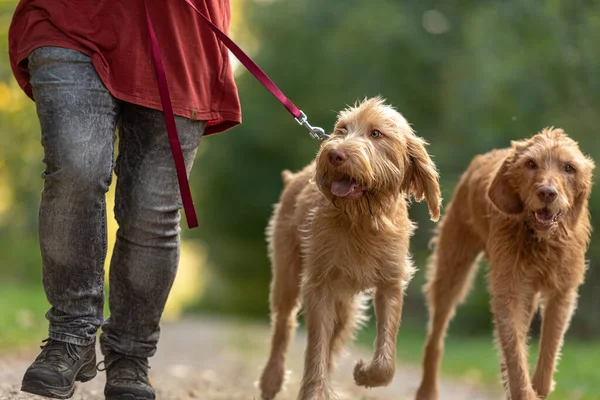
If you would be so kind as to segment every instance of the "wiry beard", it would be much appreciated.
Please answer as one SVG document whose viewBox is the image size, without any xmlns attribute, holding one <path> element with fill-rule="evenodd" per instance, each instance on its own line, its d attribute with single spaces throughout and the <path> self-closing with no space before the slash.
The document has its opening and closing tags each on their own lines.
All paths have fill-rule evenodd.
<svg viewBox="0 0 600 400">
<path fill-rule="evenodd" d="M 534 219 L 531 212 L 525 212 L 524 223 L 529 234 L 538 242 L 554 238 L 563 237 L 567 237 L 569 236 L 567 227 L 566 227 L 561 215 L 557 216 L 556 220 L 551 228 L 545 230 L 543 229 L 536 229 Z"/>
<path fill-rule="evenodd" d="M 326 146 L 316 159 L 314 181 L 333 207 L 350 218 L 375 217 L 388 214 L 401 194 L 400 189 L 402 182 L 399 178 L 403 176 L 402 172 L 391 162 L 382 161 L 376 165 L 371 164 L 368 148 L 357 148 L 346 145 L 348 159 L 342 166 L 332 166 L 326 155 L 328 150 Z M 333 186 L 334 182 L 340 183 L 340 181 L 351 182 L 353 189 L 346 194 L 337 196 Z M 359 196 L 358 191 L 362 191 Z"/>
<path fill-rule="evenodd" d="M 323 177 L 321 177 L 318 184 L 320 191 L 330 200 L 330 204 L 335 208 L 352 219 L 357 219 L 364 216 L 375 217 L 388 214 L 388 210 L 397 200 L 398 195 L 394 195 L 373 189 L 366 190 L 361 198 L 349 200 L 332 195 L 327 188 L 327 183 Z"/>
</svg>

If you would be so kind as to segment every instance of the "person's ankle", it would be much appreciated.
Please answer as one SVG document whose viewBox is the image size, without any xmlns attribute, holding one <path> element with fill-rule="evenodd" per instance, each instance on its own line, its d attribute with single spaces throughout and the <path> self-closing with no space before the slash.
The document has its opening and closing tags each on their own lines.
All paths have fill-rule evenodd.
<svg viewBox="0 0 600 400">
<path fill-rule="evenodd" d="M 106 370 L 107 380 L 104 392 L 107 400 L 118 400 L 125 399 L 148 400 L 155 399 L 155 391 L 150 383 L 148 373 L 149 367 L 147 358 L 143 358 L 125 355 L 115 352 L 108 352 L 105 357 L 103 370 Z"/>
</svg>

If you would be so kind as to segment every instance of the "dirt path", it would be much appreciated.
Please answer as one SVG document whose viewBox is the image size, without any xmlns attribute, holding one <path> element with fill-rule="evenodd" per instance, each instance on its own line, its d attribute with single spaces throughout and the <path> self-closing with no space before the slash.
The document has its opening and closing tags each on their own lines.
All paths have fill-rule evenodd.
<svg viewBox="0 0 600 400">
<path fill-rule="evenodd" d="M 185 400 L 192 399 L 215 400 L 250 400 L 259 399 L 255 384 L 267 355 L 269 332 L 266 326 L 245 324 L 202 318 L 164 325 L 157 354 L 151 361 L 151 377 L 160 400 Z M 368 390 L 355 386 L 352 379 L 352 367 L 357 358 L 369 359 L 369 353 L 362 349 L 351 348 L 348 354 L 342 359 L 334 380 L 334 386 L 341 400 L 412 400 L 421 373 L 413 367 L 398 365 L 396 377 L 389 387 Z M 32 400 L 40 398 L 19 392 L 20 380 L 29 363 L 36 355 L 32 352 L 24 352 L 0 359 L 0 400 Z M 288 367 L 292 371 L 286 391 L 277 396 L 277 400 L 295 400 L 301 375 L 305 337 L 300 333 L 292 346 Z M 453 382 L 443 382 L 441 388 L 442 400 L 500 400 L 499 394 L 491 394 L 463 383 Z M 104 375 L 100 373 L 97 378 L 88 383 L 79 385 L 73 398 L 83 400 L 103 400 Z"/>
</svg>

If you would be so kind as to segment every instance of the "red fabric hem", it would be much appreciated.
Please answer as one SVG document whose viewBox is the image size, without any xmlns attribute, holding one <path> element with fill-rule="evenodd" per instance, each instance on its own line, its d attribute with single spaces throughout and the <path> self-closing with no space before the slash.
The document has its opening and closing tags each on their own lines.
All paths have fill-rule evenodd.
<svg viewBox="0 0 600 400">
<path fill-rule="evenodd" d="M 160 101 L 156 102 L 127 93 L 120 92 L 112 87 L 109 83 L 108 76 L 104 76 L 97 64 L 99 60 L 83 48 L 67 41 L 54 40 L 51 40 L 33 45 L 18 55 L 14 72 L 17 82 L 27 96 L 34 100 L 31 85 L 29 81 L 29 74 L 22 64 L 34 50 L 40 47 L 47 46 L 63 47 L 82 52 L 91 58 L 93 64 L 101 80 L 112 95 L 119 100 L 157 110 L 162 111 L 162 106 Z M 207 120 L 207 125 L 204 134 L 206 136 L 224 132 L 242 123 L 242 118 L 241 113 L 221 110 L 193 110 L 188 107 L 174 102 L 173 107 L 175 115 L 194 120 Z"/>
</svg>

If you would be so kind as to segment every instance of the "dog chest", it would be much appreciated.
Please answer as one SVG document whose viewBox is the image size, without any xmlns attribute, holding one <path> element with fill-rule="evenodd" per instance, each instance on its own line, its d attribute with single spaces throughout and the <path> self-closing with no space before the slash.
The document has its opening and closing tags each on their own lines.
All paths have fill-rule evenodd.
<svg viewBox="0 0 600 400">
<path fill-rule="evenodd" d="M 489 257 L 492 264 L 492 268 L 517 270 L 519 276 L 536 283 L 539 290 L 562 290 L 578 286 L 582 283 L 585 270 L 585 258 L 578 246 L 568 240 L 538 240 L 534 238 L 513 238 L 510 242 L 506 236 L 504 242 L 512 246 L 502 249 L 498 246 L 493 246 L 492 253 Z"/>
<path fill-rule="evenodd" d="M 337 287 L 341 290 L 345 289 L 354 292 L 368 289 L 376 285 L 383 280 L 399 279 L 403 274 L 403 261 L 406 257 L 407 249 L 403 249 L 402 241 L 384 237 L 372 233 L 368 234 L 361 230 L 345 229 L 331 229 L 314 230 L 311 235 L 304 237 L 305 261 L 305 270 L 308 275 L 323 277 L 330 284 Z"/>
</svg>

